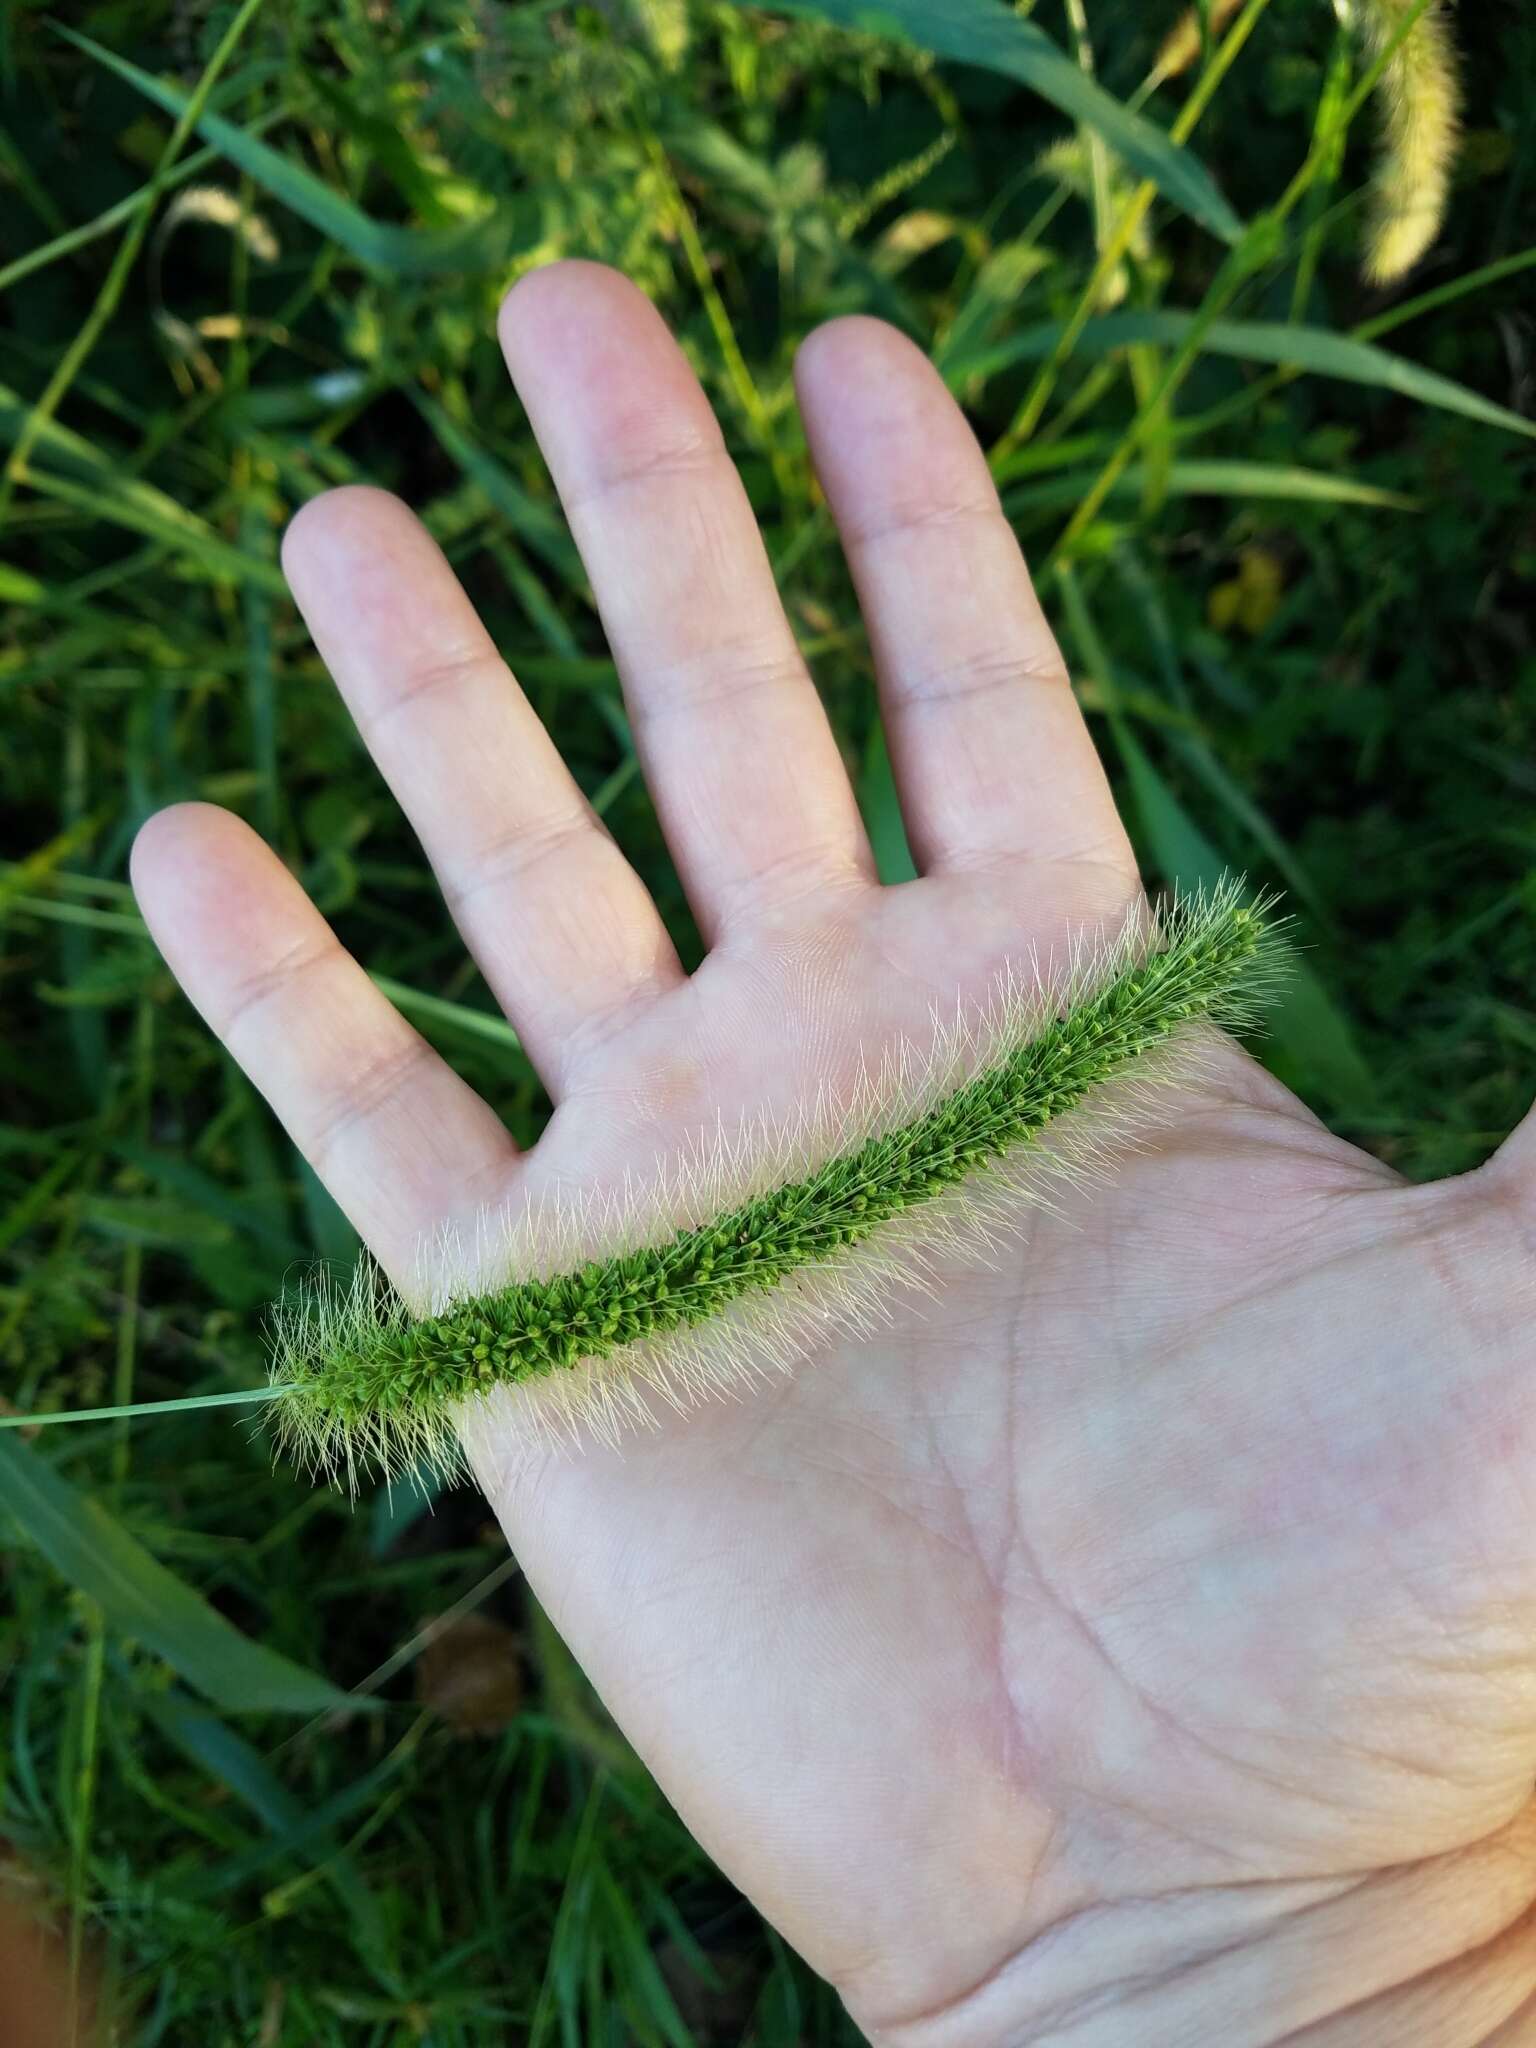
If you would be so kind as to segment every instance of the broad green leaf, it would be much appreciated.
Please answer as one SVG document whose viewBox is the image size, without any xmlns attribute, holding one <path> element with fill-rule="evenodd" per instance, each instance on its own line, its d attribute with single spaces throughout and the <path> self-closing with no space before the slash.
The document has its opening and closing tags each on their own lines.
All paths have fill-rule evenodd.
<svg viewBox="0 0 1536 2048">
<path fill-rule="evenodd" d="M 391 277 L 415 277 L 498 267 L 515 249 L 536 243 L 542 235 L 542 209 L 535 199 L 500 205 L 488 216 L 451 229 L 413 229 L 377 220 L 298 163 L 220 115 L 207 111 L 197 122 L 198 132 L 269 194 L 373 271 Z M 77 32 L 55 22 L 56 31 L 167 112 L 178 116 L 187 106 L 188 95 L 177 85 L 157 78 Z"/>
<path fill-rule="evenodd" d="M 1238 242 L 1243 225 L 1199 160 L 1101 88 L 1036 25 L 1018 16 L 998 0 L 774 0 L 780 11 L 816 15 L 849 28 L 909 41 L 941 58 L 999 72 L 1036 92 L 1074 120 L 1093 128 L 1129 167 L 1152 182 L 1163 195 L 1227 243 Z"/>
<path fill-rule="evenodd" d="M 1166 885 L 1180 893 L 1215 889 L 1229 878 L 1229 864 L 1180 803 L 1133 734 L 1120 723 L 1114 730 L 1115 743 L 1122 757 L 1141 828 L 1139 839 Z"/>
<path fill-rule="evenodd" d="M 1369 1110 L 1380 1099 L 1376 1075 L 1361 1049 L 1351 1025 L 1316 974 L 1292 951 L 1282 991 L 1268 1026 L 1280 1057 L 1273 1064 L 1305 1095 L 1354 1118 Z"/>
<path fill-rule="evenodd" d="M 1195 776 L 1199 778 L 1261 848 L 1285 884 L 1293 900 L 1303 904 L 1320 927 L 1328 928 L 1332 920 L 1322 897 L 1302 862 L 1259 804 L 1232 777 L 1196 725 L 1172 730 L 1168 741 Z M 1175 631 L 1155 579 L 1133 547 L 1125 542 L 1114 551 L 1113 568 L 1145 624 L 1147 644 L 1170 704 L 1186 713 L 1192 708 Z M 1127 710 L 1135 708 L 1126 697 Z"/>
<path fill-rule="evenodd" d="M 1284 883 L 1292 901 L 1303 903 L 1320 925 L 1328 926 L 1330 915 L 1309 874 L 1263 810 L 1232 777 L 1200 732 L 1176 732 L 1169 736 L 1169 742 L 1193 774 L 1205 783 L 1215 799 L 1234 816 L 1243 830 L 1258 844 Z"/>
<path fill-rule="evenodd" d="M 97 1603 L 113 1628 L 147 1646 L 208 1699 L 231 1711 L 313 1714 L 358 1704 L 329 1681 L 240 1632 L 179 1577 L 167 1570 L 96 1501 L 73 1488 L 40 1453 L 10 1432 L 0 1436 L 0 1501 L 64 1579 Z"/>
<path fill-rule="evenodd" d="M 1415 501 L 1400 494 L 1348 478 L 1296 466 L 1227 459 L 1192 459 L 1172 462 L 1159 476 L 1167 496 L 1208 496 L 1237 499 L 1260 498 L 1299 501 L 1348 503 L 1401 511 L 1415 510 Z M 1004 496 L 1005 510 L 1012 516 L 1027 510 L 1055 510 L 1074 506 L 1097 479 L 1097 470 L 1070 471 L 1049 481 L 1010 489 Z M 1120 497 L 1140 494 L 1147 476 L 1142 465 L 1131 465 L 1116 479 L 1113 494 Z"/>
<path fill-rule="evenodd" d="M 358 1234 L 305 1158 L 294 1147 L 293 1158 L 313 1250 L 323 1264 L 338 1272 L 350 1271 L 361 1247 Z"/>
<path fill-rule="evenodd" d="M 1201 339 L 1202 352 L 1304 371 L 1393 392 L 1427 406 L 1529 437 L 1536 437 L 1536 423 L 1445 377 L 1369 342 L 1315 327 L 1277 323 L 1217 320 L 1206 328 Z M 1197 316 L 1187 311 L 1124 311 L 1089 320 L 1073 348 L 1076 356 L 1102 356 L 1120 348 L 1149 343 L 1172 347 L 1183 343 Z M 961 350 L 945 358 L 945 374 L 958 382 L 1050 356 L 1063 330 L 1060 322 L 1034 324 L 990 346 Z"/>
<path fill-rule="evenodd" d="M 429 1511 L 444 1491 L 446 1483 L 438 1471 L 423 1462 L 376 1489 L 369 1514 L 369 1553 L 376 1560 L 383 1559 L 395 1543 Z"/>
</svg>

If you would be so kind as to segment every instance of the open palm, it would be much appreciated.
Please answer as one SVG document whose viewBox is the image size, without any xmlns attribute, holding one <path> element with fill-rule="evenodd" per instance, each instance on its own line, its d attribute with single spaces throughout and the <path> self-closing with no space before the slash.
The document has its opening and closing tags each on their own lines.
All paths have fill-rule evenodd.
<svg viewBox="0 0 1536 2048">
<path fill-rule="evenodd" d="M 494 1406 L 471 1427 L 475 1464 L 540 1597 L 699 1838 L 882 2039 L 901 2043 L 1536 2042 L 1536 1401 L 1528 1366 L 1536 1142 L 1519 1138 L 1479 1176 L 1417 1190 L 1335 1139 L 1237 1048 L 1223 1043 L 1166 1128 L 1101 1190 L 1041 1219 L 996 1272 L 956 1271 L 876 1340 L 839 1342 L 772 1390 L 675 1418 L 625 1444 L 514 1471 Z M 564 264 L 525 279 L 506 304 L 503 343 L 587 564 L 666 834 L 711 951 L 686 978 L 644 888 L 590 811 L 428 538 L 398 503 L 373 491 L 337 491 L 304 510 L 285 549 L 290 581 L 368 744 L 419 833 L 462 933 L 550 1088 L 556 1114 L 527 1158 L 345 955 L 277 860 L 227 813 L 186 805 L 153 819 L 135 848 L 135 885 L 166 956 L 389 1270 L 409 1283 L 424 1236 L 541 1191 L 610 1187 L 712 1128 L 855 1085 L 863 1063 L 1071 928 L 1120 920 L 1140 899 L 1132 854 L 979 451 L 932 369 L 899 335 L 865 319 L 834 323 L 806 345 L 799 380 L 810 445 L 864 601 L 901 800 L 921 879 L 879 887 L 843 765 L 779 604 L 746 499 L 698 386 L 646 301 L 610 271 Z"/>
</svg>

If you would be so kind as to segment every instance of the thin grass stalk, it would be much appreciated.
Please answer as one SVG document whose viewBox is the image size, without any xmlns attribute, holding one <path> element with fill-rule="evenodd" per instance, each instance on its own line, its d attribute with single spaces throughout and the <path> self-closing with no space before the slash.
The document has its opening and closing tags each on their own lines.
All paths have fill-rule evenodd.
<svg viewBox="0 0 1536 2048">
<path fill-rule="evenodd" d="M 1205 332 L 1226 311 L 1251 276 L 1272 260 L 1285 222 L 1325 168 L 1330 137 L 1315 137 L 1311 149 L 1278 202 L 1252 222 L 1239 243 L 1224 259 L 1187 336 L 1166 369 L 1156 392 L 1138 411 L 1047 558 L 1047 571 L 1065 557 L 1094 519 L 1149 432 L 1158 414 L 1163 413 L 1197 360 Z M 1433 0 L 1416 0 L 1340 110 L 1339 125 L 1346 130 L 1353 122 L 1394 53 Z"/>
<path fill-rule="evenodd" d="M 28 417 L 0 479 L 0 522 L 6 517 L 16 484 L 25 479 L 31 453 L 80 371 L 116 307 L 146 235 L 152 215 L 176 161 L 204 111 L 211 91 L 264 0 L 243 0 L 174 126 L 150 183 L 139 196 L 137 210 L 93 306 Z"/>
<path fill-rule="evenodd" d="M 94 217 L 0 267 L 0 294 L 38 270 L 79 250 L 133 218 L 139 208 L 152 201 L 154 179 Z M 158 197 L 176 189 L 223 162 L 222 151 L 206 146 L 178 163 L 160 178 Z M 283 116 L 281 108 L 249 123 L 249 132 L 258 136 L 277 124 Z"/>
<path fill-rule="evenodd" d="M 179 1412 L 191 1412 L 228 1406 L 257 1404 L 279 1399 L 292 1389 L 281 1383 L 270 1383 L 257 1388 L 128 1404 L 113 1404 L 101 1407 L 33 1413 L 19 1412 L 0 1415 L 0 1429 L 27 1429 L 69 1423 L 87 1423 L 166 1415 Z"/>
<path fill-rule="evenodd" d="M 1345 133 L 1335 126 L 1337 113 L 1347 95 L 1352 67 L 1351 41 L 1344 24 L 1337 25 L 1313 128 L 1314 142 L 1322 135 L 1333 135 L 1332 147 L 1327 150 L 1326 166 L 1311 197 L 1310 217 L 1306 228 L 1291 293 L 1289 316 L 1293 323 L 1304 319 L 1327 233 L 1326 195 L 1337 182 L 1343 167 Z"/>
<path fill-rule="evenodd" d="M 1097 306 L 1105 283 L 1128 253 L 1138 229 L 1157 194 L 1155 185 L 1147 179 L 1137 186 L 1116 221 L 1050 358 L 1042 365 L 1011 423 L 990 453 L 994 466 L 1032 436 L 1053 394 L 1061 372 Z M 1267 6 L 1269 0 L 1251 0 L 1231 28 L 1169 131 L 1172 139 L 1181 144 L 1187 141 Z"/>
</svg>

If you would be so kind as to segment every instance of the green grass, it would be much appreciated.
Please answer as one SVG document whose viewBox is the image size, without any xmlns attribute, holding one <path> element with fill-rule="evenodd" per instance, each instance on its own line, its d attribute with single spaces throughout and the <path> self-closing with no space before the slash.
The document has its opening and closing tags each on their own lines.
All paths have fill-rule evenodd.
<svg viewBox="0 0 1536 2048">
<path fill-rule="evenodd" d="M 1332 1124 L 1415 1176 L 1473 1165 L 1522 1112 L 1536 1075 L 1536 538 L 1527 267 L 1536 248 L 1536 32 L 1516 4 L 1462 10 L 1470 135 L 1446 231 L 1421 273 L 1390 300 L 1358 282 L 1369 113 L 1342 127 L 1363 72 L 1321 0 L 1254 0 L 1202 78 L 1141 90 L 1175 6 L 1087 0 L 1094 81 L 1064 8 L 886 3 L 880 11 L 943 53 L 709 0 L 541 4 L 68 0 L 0 14 L 1 709 L 0 1394 L 16 1410 L 239 1392 L 262 1377 L 262 1307 L 306 1263 L 354 1257 L 345 1223 L 179 997 L 143 934 L 123 877 L 132 830 L 155 805 L 193 794 L 236 806 L 270 837 L 383 985 L 526 1139 L 543 1114 L 537 1084 L 457 944 L 430 879 L 310 651 L 275 564 L 283 522 L 315 490 L 358 477 L 397 488 L 421 510 L 691 958 L 698 948 L 644 792 L 588 593 L 492 338 L 498 295 L 524 267 L 565 252 L 619 262 L 663 305 L 719 408 L 892 877 L 905 861 L 855 606 L 804 460 L 788 387 L 793 346 L 820 318 L 858 308 L 893 318 L 931 348 L 983 434 L 1153 881 L 1200 886 L 1231 867 L 1285 893 L 1301 949 L 1266 1055 Z M 8 1609 L 1 1619 L 0 1878 L 49 1917 L 134 2044 L 846 2043 L 848 2024 L 689 1842 L 523 1590 L 472 1489 L 339 1500 L 292 1477 L 230 1408 L 0 1438 Z M 463 1733 L 454 1675 L 478 1675 L 489 1732 Z"/>
</svg>

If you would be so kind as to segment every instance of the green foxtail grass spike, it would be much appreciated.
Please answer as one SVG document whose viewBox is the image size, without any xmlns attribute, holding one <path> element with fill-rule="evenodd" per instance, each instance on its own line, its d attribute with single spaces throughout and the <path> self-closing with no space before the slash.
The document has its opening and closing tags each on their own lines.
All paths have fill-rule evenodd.
<svg viewBox="0 0 1536 2048">
<path fill-rule="evenodd" d="M 1374 92 L 1379 109 L 1381 142 L 1371 190 L 1363 268 L 1368 283 L 1384 286 L 1398 281 L 1420 262 L 1438 235 L 1447 205 L 1458 150 L 1462 96 L 1460 66 L 1446 0 L 1357 0 L 1351 8 L 1369 53 L 1389 52 Z M 1200 8 L 1187 7 L 1165 38 L 1152 69 L 1159 84 L 1188 71 L 1238 10 L 1241 0 L 1207 0 L 1203 29 Z"/>
<path fill-rule="evenodd" d="M 1369 283 L 1391 284 L 1415 267 L 1436 238 L 1446 209 L 1459 140 L 1461 94 L 1458 59 L 1444 0 L 1430 0 L 1391 51 L 1376 90 L 1382 111 L 1382 142 L 1373 185 L 1364 268 Z M 1378 51 L 1392 43 L 1417 0 L 1364 0 L 1360 16 L 1369 45 Z"/>
<path fill-rule="evenodd" d="M 342 1288 L 320 1279 L 276 1312 L 273 1378 L 281 1393 L 266 1410 L 281 1445 L 308 1467 L 356 1477 L 358 1466 L 456 1465 L 462 1428 L 495 1396 L 497 1435 L 618 1434 L 626 1424 L 654 1419 L 654 1397 L 682 1408 L 788 1368 L 833 1337 L 877 1326 L 904 1287 L 930 1283 L 937 1256 L 993 1249 L 1021 1213 L 1104 1169 L 1146 1105 L 1147 1084 L 1183 1078 L 1202 1041 L 1199 1022 L 1238 1027 L 1252 1022 L 1275 954 L 1264 906 L 1227 889 L 1186 903 L 1107 942 L 1077 941 L 1064 975 L 1035 970 L 1000 987 L 985 1009 L 888 1060 L 856 1104 L 813 1116 L 793 1133 L 749 1131 L 673 1168 L 640 1199 L 508 1227 L 492 1269 L 518 1276 L 490 1289 L 440 1292 L 432 1312 L 417 1315 L 369 1264 Z M 484 1233 L 474 1270 L 485 1271 Z"/>
</svg>

